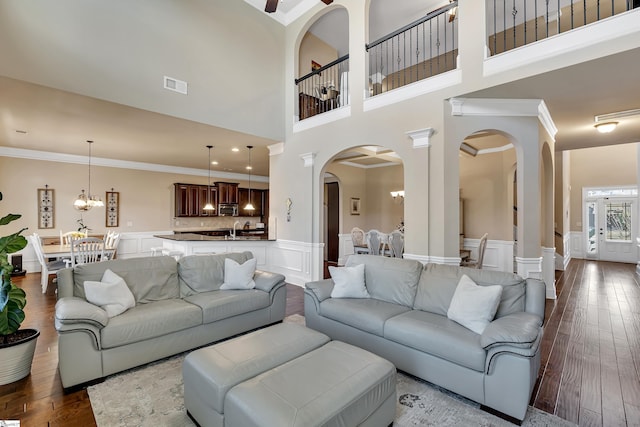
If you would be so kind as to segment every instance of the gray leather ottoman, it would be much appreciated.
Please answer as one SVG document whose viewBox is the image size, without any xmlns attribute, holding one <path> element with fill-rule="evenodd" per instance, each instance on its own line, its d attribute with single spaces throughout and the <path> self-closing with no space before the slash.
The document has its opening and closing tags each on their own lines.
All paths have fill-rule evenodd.
<svg viewBox="0 0 640 427">
<path fill-rule="evenodd" d="M 185 406 L 192 418 L 202 426 L 248 427 L 253 426 L 315 426 L 324 425 L 383 426 L 391 424 L 395 416 L 396 391 L 395 368 L 391 363 L 369 352 L 341 342 L 329 342 L 328 336 L 298 325 L 283 323 L 193 352 L 186 357 L 183 367 Z"/>
</svg>

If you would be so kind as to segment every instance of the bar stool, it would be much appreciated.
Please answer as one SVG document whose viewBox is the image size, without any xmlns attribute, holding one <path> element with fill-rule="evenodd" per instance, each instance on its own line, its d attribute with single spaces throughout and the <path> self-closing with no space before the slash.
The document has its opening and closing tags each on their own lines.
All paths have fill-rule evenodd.
<svg viewBox="0 0 640 427">
<path fill-rule="evenodd" d="M 182 251 L 165 249 L 163 247 L 162 251 L 162 255 L 165 255 L 173 257 L 177 262 L 184 254 Z"/>
<path fill-rule="evenodd" d="M 152 256 L 156 256 L 163 255 L 163 252 L 164 248 L 162 247 L 152 247 L 151 249 L 150 247 L 151 255 Z"/>
</svg>

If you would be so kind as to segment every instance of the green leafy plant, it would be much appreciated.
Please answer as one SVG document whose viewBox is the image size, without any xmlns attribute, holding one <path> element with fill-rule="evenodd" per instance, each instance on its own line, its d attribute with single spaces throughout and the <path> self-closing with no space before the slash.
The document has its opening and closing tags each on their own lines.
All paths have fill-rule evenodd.
<svg viewBox="0 0 640 427">
<path fill-rule="evenodd" d="M 3 340 L 2 338 L 16 332 L 19 328 L 25 317 L 24 308 L 26 304 L 26 294 L 24 290 L 14 285 L 11 280 L 11 273 L 13 270 L 13 265 L 9 263 L 8 255 L 21 250 L 27 245 L 27 240 L 21 233 L 28 228 L 24 228 L 12 234 L 6 236 L 0 237 L 0 268 L 2 280 L 2 285 L 0 289 L 0 344 Z M 6 225 L 22 216 L 18 214 L 9 214 L 0 219 L 0 225 Z M 2 193 L 0 193 L 0 202 L 2 199 Z"/>
</svg>

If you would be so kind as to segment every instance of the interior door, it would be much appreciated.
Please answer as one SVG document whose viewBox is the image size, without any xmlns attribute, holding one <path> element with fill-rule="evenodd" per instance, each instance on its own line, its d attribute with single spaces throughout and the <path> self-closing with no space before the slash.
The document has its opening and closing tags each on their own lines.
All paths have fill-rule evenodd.
<svg viewBox="0 0 640 427">
<path fill-rule="evenodd" d="M 635 232 L 636 198 L 606 197 L 601 197 L 594 200 L 588 200 L 585 205 L 586 221 L 587 258 L 605 261 L 633 263 L 637 262 L 637 247 L 634 240 Z"/>
</svg>

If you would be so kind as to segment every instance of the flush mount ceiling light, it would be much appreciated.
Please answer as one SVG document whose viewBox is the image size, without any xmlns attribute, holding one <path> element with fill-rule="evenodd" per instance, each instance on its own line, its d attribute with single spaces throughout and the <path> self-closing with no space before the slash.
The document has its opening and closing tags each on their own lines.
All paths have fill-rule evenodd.
<svg viewBox="0 0 640 427">
<path fill-rule="evenodd" d="M 216 209 L 215 208 L 211 202 L 211 176 L 210 178 L 211 172 L 211 149 L 214 147 L 211 145 L 207 145 L 208 151 L 208 167 L 207 198 L 207 202 L 203 208 L 204 211 L 213 211 Z"/>
<path fill-rule="evenodd" d="M 247 168 L 249 171 L 249 184 L 248 201 L 243 210 L 252 211 L 256 208 L 252 205 L 251 200 L 251 176 L 252 170 L 251 155 L 251 151 L 253 147 L 254 146 L 248 145 L 247 147 L 249 151 L 249 167 Z"/>
<path fill-rule="evenodd" d="M 104 205 L 103 201 L 97 196 L 91 195 L 90 187 L 91 185 L 91 146 L 94 141 L 89 140 L 85 141 L 89 144 L 89 156 L 88 167 L 89 171 L 88 176 L 88 190 L 86 195 L 84 189 L 80 191 L 82 192 L 74 202 L 74 209 L 81 211 L 87 211 L 94 207 L 103 207 Z"/>
<path fill-rule="evenodd" d="M 601 133 L 609 133 L 613 131 L 617 126 L 619 122 L 606 122 L 602 123 L 598 123 L 593 126 Z"/>
<path fill-rule="evenodd" d="M 630 118 L 637 116 L 640 116 L 640 109 L 632 109 L 623 111 L 604 114 L 598 115 L 594 117 L 595 127 L 600 133 L 608 133 L 613 131 L 618 124 L 618 120 Z"/>
</svg>

